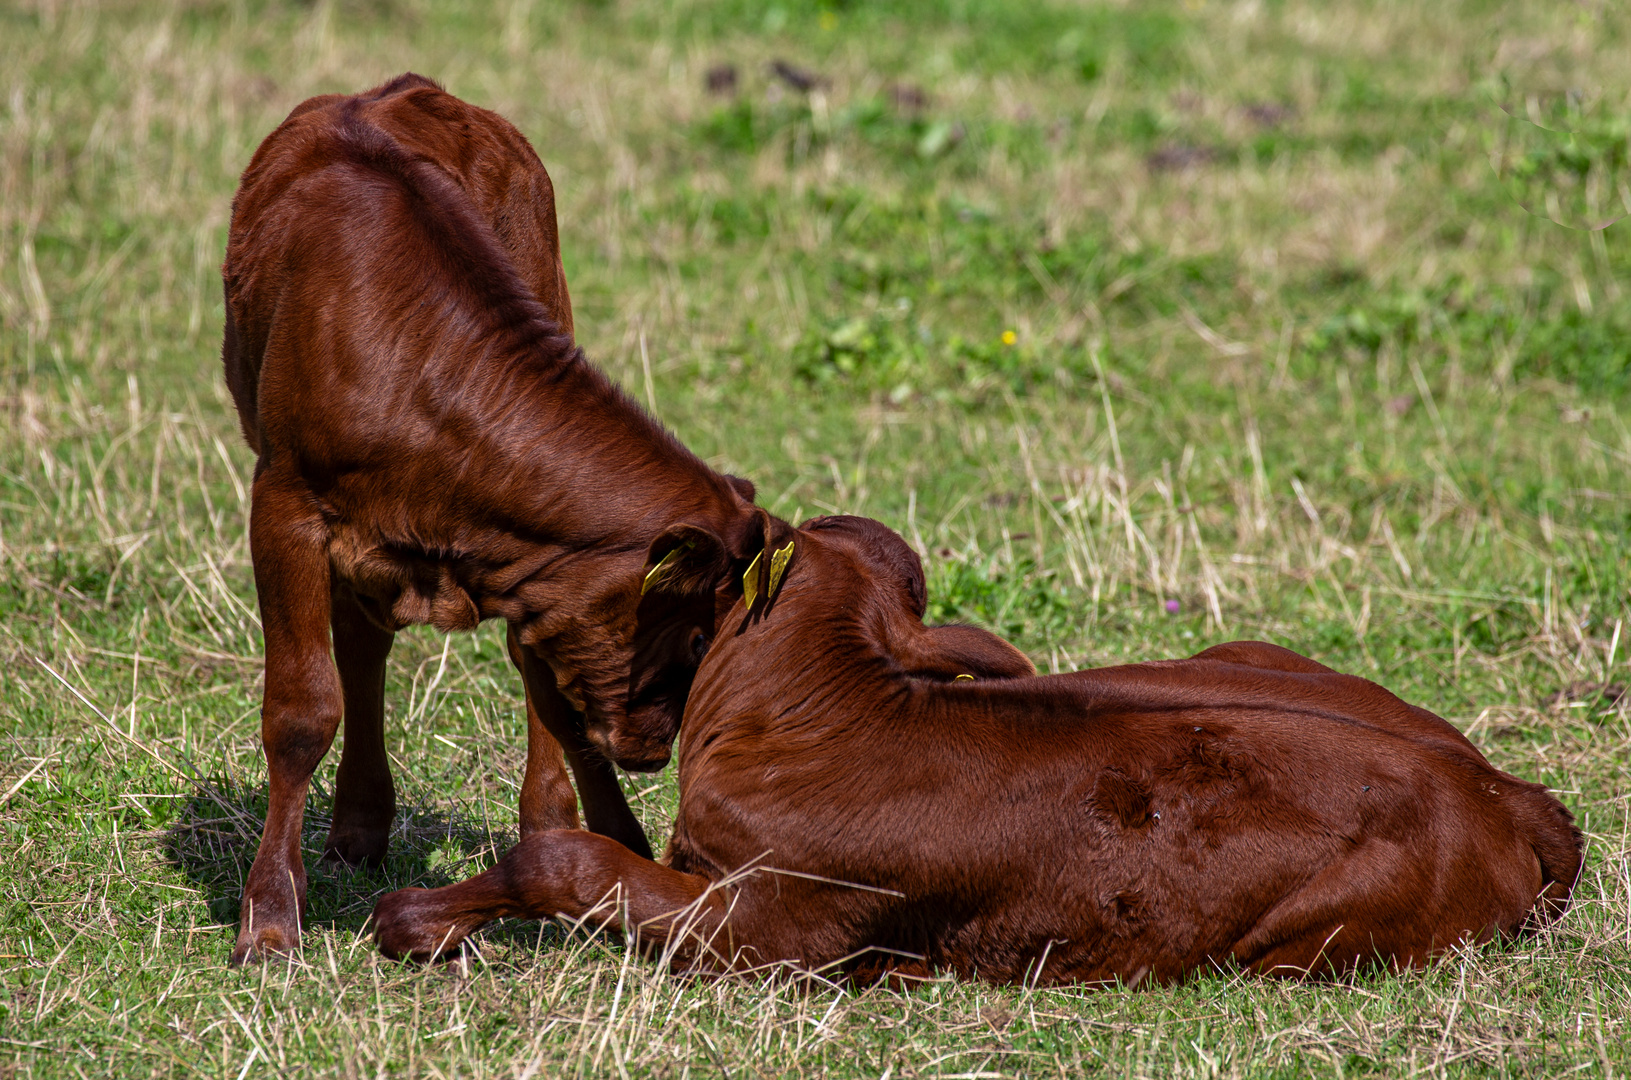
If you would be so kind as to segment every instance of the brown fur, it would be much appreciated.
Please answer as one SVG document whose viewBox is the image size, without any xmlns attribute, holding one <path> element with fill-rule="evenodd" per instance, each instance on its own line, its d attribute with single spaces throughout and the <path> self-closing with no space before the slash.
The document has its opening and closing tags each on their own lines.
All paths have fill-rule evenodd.
<svg viewBox="0 0 1631 1080">
<path fill-rule="evenodd" d="M 1001 982 L 1171 982 L 1214 967 L 1296 977 L 1332 975 L 1371 963 L 1413 968 L 1457 944 L 1517 934 L 1562 913 L 1581 865 L 1580 837 L 1564 807 L 1543 788 L 1495 770 L 1453 726 L 1374 685 L 1263 642 L 1232 642 L 1191 658 L 1039 677 L 1004 642 L 966 627 L 951 637 L 956 663 L 929 661 L 944 630 L 923 628 L 917 561 L 893 532 L 861 518 L 828 518 L 801 527 L 790 573 L 774 604 L 748 618 L 738 605 L 698 674 L 681 733 L 681 804 L 664 864 L 640 858 L 603 837 L 567 830 L 530 836 L 489 872 L 456 886 L 391 893 L 376 906 L 377 941 L 388 956 L 431 956 L 495 916 L 586 918 L 632 934 L 682 967 L 712 971 L 782 965 L 867 979 L 949 972 Z M 947 677 L 960 664 L 976 681 Z"/>
<path fill-rule="evenodd" d="M 590 829 L 649 852 L 608 763 L 651 770 L 666 762 L 694 670 L 715 628 L 718 604 L 766 541 L 791 530 L 752 505 L 752 485 L 711 471 L 627 398 L 574 348 L 549 178 L 524 138 L 498 116 L 459 101 L 412 74 L 362 95 L 311 99 L 260 146 L 237 192 L 224 272 L 227 320 L 222 359 L 247 440 L 257 451 L 250 533 L 267 656 L 262 731 L 268 762 L 270 806 L 261 845 L 247 883 L 235 962 L 296 945 L 306 882 L 298 842 L 307 783 L 344 717 L 346 731 L 326 855 L 354 863 L 383 859 L 395 801 L 383 740 L 383 667 L 396 629 L 425 622 L 447 632 L 502 617 L 527 693 L 529 753 L 521 800 L 522 834 L 577 826 L 576 799 L 561 756 L 573 767 Z M 641 595 L 646 571 L 678 547 L 661 586 Z"/>
<path fill-rule="evenodd" d="M 437 166 L 459 187 L 508 253 L 513 266 L 559 331 L 570 336 L 574 328 L 570 300 L 560 254 L 553 188 L 549 176 L 526 138 L 498 114 L 469 104 L 445 92 L 433 81 L 409 72 L 360 95 L 322 95 L 305 100 L 261 145 L 241 179 L 240 190 L 252 189 L 261 203 L 271 202 L 324 155 L 335 124 L 347 112 L 390 136 L 403 150 Z M 227 293 L 240 301 L 226 306 L 226 350 L 240 357 L 239 363 L 227 365 L 226 374 L 250 447 L 259 451 L 259 436 L 254 423 L 259 364 L 266 347 L 266 328 L 252 320 L 239 327 L 232 316 L 255 314 L 257 277 L 265 267 L 256 260 L 229 260 L 224 271 Z M 234 234 L 234 244 L 252 250 L 258 239 L 247 232 Z"/>
</svg>

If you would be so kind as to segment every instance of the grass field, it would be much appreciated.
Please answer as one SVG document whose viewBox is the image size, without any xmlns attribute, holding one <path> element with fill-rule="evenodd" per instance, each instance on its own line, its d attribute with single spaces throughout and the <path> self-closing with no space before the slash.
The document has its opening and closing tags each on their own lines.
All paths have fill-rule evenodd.
<svg viewBox="0 0 1631 1080">
<path fill-rule="evenodd" d="M 1631 1068 L 1631 696 L 1611 700 L 1631 651 L 1631 225 L 1582 230 L 1631 212 L 1631 15 L 1606 0 L 1011 2 L 995 0 L 502 2 L 481 16 L 424 0 L 38 2 L 0 6 L 0 1025 L 0 1076 L 572 1076 L 1625 1076 Z M 1430 972 L 1304 987 L 1219 973 L 1176 988 L 1061 992 L 935 982 L 913 992 L 671 979 L 613 944 L 537 924 L 502 924 L 482 936 L 481 959 L 422 970 L 381 961 L 363 923 L 382 891 L 468 876 L 513 842 L 525 719 L 499 631 L 399 634 L 388 688 L 401 811 L 386 869 L 356 875 L 318 864 L 335 760 L 322 769 L 305 819 L 312 902 L 302 958 L 239 972 L 225 968 L 266 793 L 257 731 L 261 648 L 245 533 L 250 465 L 219 375 L 220 261 L 235 180 L 258 141 L 309 94 L 359 90 L 409 68 L 513 119 L 554 175 L 581 344 L 713 465 L 754 479 L 764 504 L 789 519 L 839 509 L 884 519 L 926 554 L 933 617 L 977 622 L 1010 637 L 1046 671 L 1185 654 L 1228 638 L 1268 638 L 1383 684 L 1458 723 L 1501 768 L 1558 788 L 1591 840 L 1587 868 L 1568 918 L 1541 937 L 1453 956 Z M 672 775 L 627 778 L 631 801 L 660 841 L 676 801 Z M 808 94 L 769 73 L 779 59 L 822 77 Z M 731 63 L 735 92 L 710 93 L 707 71 Z"/>
</svg>

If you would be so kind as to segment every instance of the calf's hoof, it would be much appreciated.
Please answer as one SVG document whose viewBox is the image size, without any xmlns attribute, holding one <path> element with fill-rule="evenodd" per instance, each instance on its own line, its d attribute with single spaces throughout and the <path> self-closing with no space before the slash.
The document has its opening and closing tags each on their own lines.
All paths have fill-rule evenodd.
<svg viewBox="0 0 1631 1080">
<path fill-rule="evenodd" d="M 389 829 L 368 829 L 336 825 L 330 830 L 322 857 L 325 862 L 338 862 L 350 867 L 360 867 L 377 868 L 383 864 L 388 849 Z"/>
<path fill-rule="evenodd" d="M 434 898 L 435 889 L 409 888 L 389 893 L 378 901 L 373 914 L 375 940 L 382 954 L 393 960 L 429 961 L 457 954 L 464 939 L 480 922 L 465 924 L 460 920 L 448 918 L 441 905 Z"/>
<path fill-rule="evenodd" d="M 282 927 L 274 925 L 241 928 L 234 950 L 229 961 L 230 966 L 237 967 L 260 962 L 274 956 L 290 956 L 299 949 L 299 932 L 297 927 Z"/>
</svg>

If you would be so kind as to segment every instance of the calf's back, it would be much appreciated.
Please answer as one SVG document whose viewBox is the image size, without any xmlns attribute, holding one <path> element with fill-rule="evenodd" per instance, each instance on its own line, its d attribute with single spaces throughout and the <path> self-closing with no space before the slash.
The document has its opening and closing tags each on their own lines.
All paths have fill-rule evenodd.
<svg viewBox="0 0 1631 1080">
<path fill-rule="evenodd" d="M 269 331 L 265 306 L 257 301 L 256 290 L 277 287 L 264 281 L 265 266 L 259 250 L 268 243 L 266 232 L 286 212 L 277 205 L 290 186 L 334 159 L 333 136 L 336 128 L 357 120 L 390 137 L 405 152 L 434 165 L 459 187 L 502 246 L 519 278 L 560 333 L 571 336 L 575 327 L 561 255 L 552 182 L 533 148 L 521 133 L 500 115 L 457 98 L 422 76 L 407 73 L 359 95 L 323 95 L 303 101 L 261 144 L 244 173 L 234 203 L 234 224 L 224 270 L 226 304 L 225 369 L 249 445 L 260 450 L 255 406 L 260 366 Z"/>
</svg>

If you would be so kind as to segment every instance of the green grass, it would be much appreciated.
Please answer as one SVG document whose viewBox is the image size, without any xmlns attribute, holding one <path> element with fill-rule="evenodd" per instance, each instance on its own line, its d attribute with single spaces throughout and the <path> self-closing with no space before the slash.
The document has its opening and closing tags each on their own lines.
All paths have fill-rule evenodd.
<svg viewBox="0 0 1631 1080">
<path fill-rule="evenodd" d="M 1627 213 L 1628 20 L 1615 4 L 1252 0 L 1135 4 L 970 0 L 507 3 L 481 15 L 422 0 L 109 4 L 43 0 L 0 8 L 0 712 L 0 1075 L 604 1075 L 1623 1076 L 1631 1066 L 1631 705 L 1605 703 L 1591 688 L 1626 680 L 1631 573 L 1631 227 L 1569 229 Z M 1038 992 L 938 981 L 913 992 L 674 980 L 610 943 L 538 924 L 503 924 L 482 936 L 482 960 L 424 970 L 382 963 L 363 935 L 373 901 L 388 888 L 454 880 L 489 864 L 514 839 L 522 701 L 498 634 L 402 633 L 390 667 L 389 728 L 402 808 L 387 867 L 355 875 L 317 865 L 335 756 L 321 770 L 306 820 L 312 901 L 303 957 L 241 973 L 224 967 L 266 795 L 257 729 L 261 650 L 244 528 L 250 463 L 219 377 L 219 265 L 233 184 L 257 142 L 304 96 L 360 89 L 410 68 L 512 118 L 533 141 L 554 177 L 581 343 L 715 466 L 751 477 L 776 513 L 861 512 L 888 521 L 927 556 L 933 617 L 974 621 L 1009 636 L 1047 670 L 1184 654 L 1232 637 L 1266 637 L 1382 683 L 1461 725 L 1501 768 L 1556 786 L 1592 840 L 1574 911 L 1540 938 L 1455 956 L 1429 972 L 1303 987 L 1219 973 L 1170 990 Z M 629 778 L 630 799 L 661 838 L 677 799 L 667 775 Z M 777 58 L 825 76 L 806 97 L 766 73 Z M 703 73 L 724 61 L 741 72 L 736 96 L 708 95 Z"/>
</svg>

